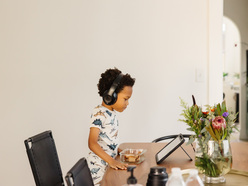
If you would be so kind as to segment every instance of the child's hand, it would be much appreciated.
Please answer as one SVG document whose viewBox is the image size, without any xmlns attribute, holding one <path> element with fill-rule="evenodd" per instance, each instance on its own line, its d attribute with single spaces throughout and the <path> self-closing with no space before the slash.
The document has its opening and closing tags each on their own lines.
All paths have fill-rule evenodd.
<svg viewBox="0 0 248 186">
<path fill-rule="evenodd" d="M 116 170 L 121 169 L 122 170 L 126 170 L 128 165 L 129 164 L 125 164 L 115 160 L 114 158 L 110 163 L 109 161 L 109 166 L 114 169 Z"/>
</svg>

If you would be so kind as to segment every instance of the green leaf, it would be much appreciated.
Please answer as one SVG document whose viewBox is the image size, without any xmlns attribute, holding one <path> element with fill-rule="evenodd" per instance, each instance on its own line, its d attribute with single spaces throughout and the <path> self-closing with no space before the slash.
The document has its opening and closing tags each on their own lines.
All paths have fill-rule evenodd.
<svg viewBox="0 0 248 186">
<path fill-rule="evenodd" d="M 210 134 L 212 138 L 216 141 L 217 141 L 216 136 L 215 138 L 215 133 L 213 131 L 211 126 L 207 126 L 209 127 L 206 127 L 206 129 Z"/>
<path fill-rule="evenodd" d="M 227 130 L 224 130 L 224 132 L 223 136 L 221 140 L 224 140 L 226 138 L 227 134 Z"/>
<path fill-rule="evenodd" d="M 233 127 L 239 132 L 240 132 L 238 128 L 236 127 L 238 126 Z"/>
<path fill-rule="evenodd" d="M 218 130 L 214 129 L 214 132 L 217 140 L 219 141 L 220 139 L 220 134 Z"/>
<path fill-rule="evenodd" d="M 222 107 L 223 113 L 226 112 L 227 108 L 226 107 L 226 102 L 224 100 L 222 103 Z"/>
<path fill-rule="evenodd" d="M 204 141 L 205 144 L 207 144 L 207 142 L 211 139 L 211 135 L 208 135 Z"/>
<path fill-rule="evenodd" d="M 185 144 L 187 145 L 192 144 L 195 140 L 195 136 L 190 136 L 189 141 Z"/>
<path fill-rule="evenodd" d="M 207 131 L 205 127 L 201 130 L 201 133 L 203 133 Z"/>
<path fill-rule="evenodd" d="M 186 130 L 193 131 L 195 131 L 191 128 L 187 128 Z"/>
<path fill-rule="evenodd" d="M 217 104 L 217 108 L 216 111 L 218 116 L 222 115 L 221 114 L 221 109 L 220 104 Z"/>
</svg>

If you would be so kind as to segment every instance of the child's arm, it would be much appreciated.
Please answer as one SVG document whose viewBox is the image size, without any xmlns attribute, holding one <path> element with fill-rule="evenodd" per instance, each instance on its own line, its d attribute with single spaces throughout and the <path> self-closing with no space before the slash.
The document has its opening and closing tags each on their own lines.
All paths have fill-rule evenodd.
<svg viewBox="0 0 248 186">
<path fill-rule="evenodd" d="M 108 163 L 111 168 L 118 169 L 126 169 L 127 165 L 128 164 L 124 164 L 118 161 L 117 161 L 107 154 L 100 146 L 97 142 L 97 141 L 99 134 L 99 129 L 95 127 L 91 127 L 88 141 L 88 145 L 91 151 L 92 151 L 102 159 Z"/>
</svg>

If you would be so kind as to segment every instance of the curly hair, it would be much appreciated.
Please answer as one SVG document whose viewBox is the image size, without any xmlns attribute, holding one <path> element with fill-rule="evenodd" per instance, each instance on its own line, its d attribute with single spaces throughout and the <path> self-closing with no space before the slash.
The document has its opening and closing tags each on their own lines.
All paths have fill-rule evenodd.
<svg viewBox="0 0 248 186">
<path fill-rule="evenodd" d="M 110 89 L 110 88 L 114 81 L 118 76 L 121 72 L 119 69 L 115 68 L 113 69 L 108 69 L 103 73 L 101 74 L 101 78 L 99 79 L 99 83 L 97 84 L 99 92 L 98 92 L 101 97 L 102 97 L 105 91 Z M 125 86 L 129 86 L 133 87 L 134 83 L 135 83 L 135 79 L 133 78 L 128 74 L 123 75 L 123 76 L 115 92 L 118 94 Z"/>
</svg>

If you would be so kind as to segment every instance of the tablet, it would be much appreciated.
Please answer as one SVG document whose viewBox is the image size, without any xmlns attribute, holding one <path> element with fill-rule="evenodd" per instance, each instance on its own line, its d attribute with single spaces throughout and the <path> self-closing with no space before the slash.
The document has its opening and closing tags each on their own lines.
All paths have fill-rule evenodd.
<svg viewBox="0 0 248 186">
<path fill-rule="evenodd" d="M 182 134 L 179 134 L 178 136 L 171 141 L 156 154 L 156 160 L 157 164 L 163 163 L 161 162 L 165 159 L 180 146 L 184 143 L 185 139 L 183 138 Z"/>
</svg>

